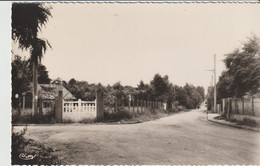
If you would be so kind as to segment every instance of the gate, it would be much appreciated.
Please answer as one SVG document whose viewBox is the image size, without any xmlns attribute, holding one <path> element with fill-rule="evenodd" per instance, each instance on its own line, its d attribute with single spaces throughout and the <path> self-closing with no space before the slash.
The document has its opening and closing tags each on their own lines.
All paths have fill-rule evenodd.
<svg viewBox="0 0 260 166">
<path fill-rule="evenodd" d="M 88 119 L 93 120 L 97 118 L 96 100 L 94 101 L 81 101 L 80 99 L 77 101 L 63 101 L 63 104 L 62 121 L 70 121 L 77 122 Z"/>
<path fill-rule="evenodd" d="M 58 96 L 55 100 L 55 121 L 59 123 L 68 121 L 73 122 L 79 122 L 85 120 L 102 120 L 104 117 L 104 109 L 103 96 L 103 92 L 99 90 L 98 90 L 96 94 L 96 100 L 94 101 L 83 101 L 79 99 L 78 101 L 67 101 L 63 100 L 62 96 L 62 91 L 59 91 L 59 95 Z"/>
</svg>

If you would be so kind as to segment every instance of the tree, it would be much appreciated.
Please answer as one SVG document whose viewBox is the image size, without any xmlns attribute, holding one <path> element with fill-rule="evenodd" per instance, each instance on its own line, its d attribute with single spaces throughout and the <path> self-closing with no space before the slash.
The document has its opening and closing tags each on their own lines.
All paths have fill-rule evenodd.
<svg viewBox="0 0 260 166">
<path fill-rule="evenodd" d="M 12 77 L 12 105 L 13 107 L 17 107 L 19 103 L 15 96 L 17 94 L 20 96 L 22 96 L 23 93 L 28 91 L 30 88 L 30 83 L 28 75 L 29 73 L 28 62 L 24 60 L 21 59 L 21 57 L 16 55 L 13 62 L 12 63 L 12 71 L 11 69 Z"/>
<path fill-rule="evenodd" d="M 213 109 L 214 95 L 214 86 L 210 86 L 209 88 L 208 86 L 207 99 L 207 109 L 210 110 L 211 110 L 212 107 Z"/>
<path fill-rule="evenodd" d="M 187 93 L 183 87 L 179 86 L 176 85 L 175 87 L 175 91 L 176 95 L 175 100 L 178 101 L 178 104 L 183 106 L 187 107 L 187 101 L 188 97 Z"/>
<path fill-rule="evenodd" d="M 224 96 L 230 96 L 241 97 L 247 93 L 254 94 L 258 92 L 260 85 L 260 50 L 259 39 L 255 36 L 253 36 L 249 38 L 248 37 L 248 41 L 244 43 L 241 49 L 237 49 L 231 53 L 227 54 L 225 59 L 224 60 L 227 69 L 223 74 L 222 72 L 221 78 L 218 84 L 219 85 L 219 92 Z M 224 88 L 228 91 L 225 92 Z M 225 88 L 222 87 L 225 86 Z"/>
<path fill-rule="evenodd" d="M 202 103 L 203 99 L 202 94 L 201 96 L 202 91 L 204 95 L 204 88 L 199 86 L 197 87 L 196 87 L 191 84 L 186 83 L 185 87 L 175 86 L 176 96 L 176 101 L 178 101 L 179 105 L 185 106 L 185 107 L 189 109 L 193 109 L 197 107 Z"/>
<path fill-rule="evenodd" d="M 15 101 L 15 94 L 17 94 L 20 96 L 22 96 L 22 94 L 27 92 L 32 89 L 31 88 L 32 72 L 32 67 L 31 63 L 28 62 L 28 60 L 24 59 L 17 55 L 13 56 L 15 57 L 13 61 L 12 62 L 12 101 Z M 51 80 L 49 77 L 48 72 L 45 66 L 41 64 L 39 64 L 39 69 L 37 74 L 39 77 L 39 83 L 44 84 L 49 84 Z M 12 102 L 14 107 L 16 107 L 18 103 L 14 102 Z"/>
<path fill-rule="evenodd" d="M 37 98 L 38 94 L 37 93 L 37 83 L 38 85 L 37 72 L 38 64 L 46 50 L 47 46 L 51 47 L 49 43 L 46 39 L 42 39 L 38 38 L 38 33 L 43 25 L 45 25 L 48 20 L 48 17 L 51 16 L 50 8 L 44 7 L 42 3 L 12 3 L 12 38 L 14 41 L 18 41 L 20 49 L 25 50 L 30 50 L 31 58 L 30 58 L 33 68 L 33 115 L 36 115 L 38 113 L 37 104 L 38 99 Z"/>
<path fill-rule="evenodd" d="M 168 78 L 168 76 L 166 75 L 163 77 L 162 78 L 160 74 L 156 74 L 151 82 L 150 82 L 153 93 L 155 100 L 160 101 L 167 101 L 168 97 L 168 92 L 169 92 L 171 88 L 170 89 L 170 84 Z"/>
<path fill-rule="evenodd" d="M 202 98 L 203 101 L 205 98 L 205 91 L 203 87 L 204 86 L 197 86 L 196 89 L 198 93 L 199 93 Z"/>
<path fill-rule="evenodd" d="M 218 93 L 217 97 L 218 101 L 223 98 L 233 97 L 234 95 L 234 93 L 232 89 L 231 88 L 232 77 L 230 76 L 229 75 L 226 71 L 223 71 L 216 86 L 217 86 L 217 95 Z"/>
</svg>

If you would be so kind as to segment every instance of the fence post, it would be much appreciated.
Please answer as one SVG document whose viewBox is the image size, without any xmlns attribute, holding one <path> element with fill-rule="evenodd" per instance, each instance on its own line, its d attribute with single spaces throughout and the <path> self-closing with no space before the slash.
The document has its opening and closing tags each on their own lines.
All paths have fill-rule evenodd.
<svg viewBox="0 0 260 166">
<path fill-rule="evenodd" d="M 244 96 L 242 96 L 242 115 L 244 115 Z"/>
<path fill-rule="evenodd" d="M 55 119 L 56 123 L 62 123 L 62 113 L 63 109 L 62 111 L 63 107 L 63 93 L 64 92 L 60 91 L 58 92 L 58 96 L 55 100 Z"/>
<path fill-rule="evenodd" d="M 133 99 L 131 104 L 132 106 L 132 113 L 134 117 L 134 101 Z"/>
<path fill-rule="evenodd" d="M 80 116 L 81 112 L 81 99 L 78 99 L 78 121 L 82 120 L 81 119 L 81 114 Z"/>
<path fill-rule="evenodd" d="M 131 113 L 130 107 L 131 109 L 131 101 L 129 97 L 128 99 L 128 108 Z"/>
<path fill-rule="evenodd" d="M 42 116 L 43 114 L 43 102 L 42 98 L 39 98 L 39 115 Z"/>
<path fill-rule="evenodd" d="M 232 103 L 233 102 L 231 97 L 230 99 L 229 97 L 229 110 L 228 119 L 230 119 L 230 114 L 234 113 L 233 112 Z"/>
<path fill-rule="evenodd" d="M 140 100 L 141 112 L 142 114 L 143 112 L 143 100 Z"/>
<path fill-rule="evenodd" d="M 139 114 L 139 100 L 137 98 L 136 102 L 137 110 L 137 114 Z"/>
<path fill-rule="evenodd" d="M 222 102 L 221 114 L 223 114 L 225 105 L 224 99 L 220 99 L 223 101 Z"/>
<path fill-rule="evenodd" d="M 118 110 L 117 106 L 118 108 L 117 103 L 117 96 L 115 99 L 115 104 L 114 108 L 116 115 L 118 111 Z"/>
<path fill-rule="evenodd" d="M 125 111 L 125 99 L 123 97 L 123 111 Z M 121 100 L 122 102 L 122 99 Z"/>
<path fill-rule="evenodd" d="M 153 112 L 155 112 L 154 103 L 156 102 L 152 101 L 152 108 Z"/>
<path fill-rule="evenodd" d="M 254 116 L 254 96 L 252 94 L 252 116 Z"/>
<path fill-rule="evenodd" d="M 25 111 L 25 97 L 26 93 L 22 93 L 23 99 L 23 111 Z"/>
<path fill-rule="evenodd" d="M 103 120 L 104 116 L 104 107 L 103 94 L 102 90 L 97 90 L 96 95 L 96 106 L 97 120 Z"/>
<path fill-rule="evenodd" d="M 147 100 L 145 100 L 144 103 L 144 109 L 146 113 L 147 111 Z"/>
<path fill-rule="evenodd" d="M 238 106 L 237 102 L 239 101 L 237 100 L 239 99 L 235 98 L 235 110 L 236 114 L 239 114 Z"/>
</svg>

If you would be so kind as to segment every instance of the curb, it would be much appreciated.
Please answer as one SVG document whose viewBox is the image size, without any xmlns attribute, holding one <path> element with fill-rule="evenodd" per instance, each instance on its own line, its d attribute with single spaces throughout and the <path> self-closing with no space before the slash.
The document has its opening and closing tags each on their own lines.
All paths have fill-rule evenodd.
<svg viewBox="0 0 260 166">
<path fill-rule="evenodd" d="M 239 125 L 235 124 L 229 124 L 216 121 L 217 120 L 208 119 L 208 121 L 219 124 L 228 126 L 237 128 L 242 129 L 250 130 L 258 132 L 260 132 L 260 128 L 256 128 L 252 127 Z"/>
</svg>

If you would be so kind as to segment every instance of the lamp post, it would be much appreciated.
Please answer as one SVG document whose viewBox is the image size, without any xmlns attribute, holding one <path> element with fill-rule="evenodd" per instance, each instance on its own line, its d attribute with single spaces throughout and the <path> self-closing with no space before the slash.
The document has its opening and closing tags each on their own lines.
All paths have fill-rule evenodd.
<svg viewBox="0 0 260 166">
<path fill-rule="evenodd" d="M 18 103 L 18 113 L 20 116 L 20 105 L 19 94 L 15 94 L 15 98 L 17 99 Z"/>
</svg>

